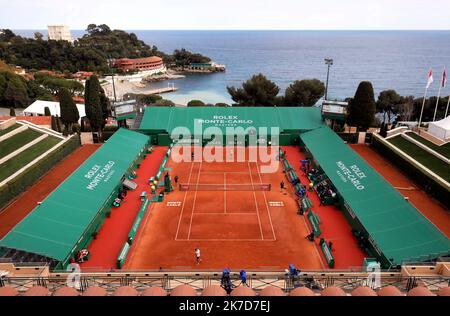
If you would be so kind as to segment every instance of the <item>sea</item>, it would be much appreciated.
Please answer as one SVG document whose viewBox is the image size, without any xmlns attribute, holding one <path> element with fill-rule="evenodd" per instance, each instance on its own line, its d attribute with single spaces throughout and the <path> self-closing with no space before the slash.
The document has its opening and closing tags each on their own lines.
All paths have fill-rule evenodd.
<svg viewBox="0 0 450 316">
<path fill-rule="evenodd" d="M 148 44 L 157 46 L 161 50 L 169 54 L 176 49 L 183 48 L 208 56 L 217 63 L 226 65 L 226 72 L 222 73 L 189 75 L 185 78 L 172 81 L 179 91 L 163 95 L 178 104 L 184 104 L 193 99 L 199 99 L 206 103 L 233 102 L 227 92 L 226 86 L 238 86 L 255 74 L 262 73 L 280 87 L 280 95 L 295 80 L 316 78 L 326 82 L 327 68 L 323 58 L 333 58 L 333 64 L 330 69 L 329 88 L 329 99 L 340 100 L 354 96 L 359 82 L 367 80 L 372 82 L 376 95 L 383 90 L 392 89 L 403 95 L 423 96 L 427 80 L 428 71 L 432 68 L 435 82 L 428 91 L 428 95 L 437 95 L 443 70 L 446 65 L 450 68 L 450 31 L 256 31 L 175 31 L 129 30 Z M 15 33 L 25 36 L 32 36 L 36 30 L 20 30 Z M 71 34 L 75 37 L 82 36 L 85 31 L 73 30 Z M 168 81 L 152 84 L 155 88 L 167 86 Z M 450 85 L 442 90 L 442 95 L 450 95 Z M 41 31 L 46 36 L 46 29 Z"/>
</svg>

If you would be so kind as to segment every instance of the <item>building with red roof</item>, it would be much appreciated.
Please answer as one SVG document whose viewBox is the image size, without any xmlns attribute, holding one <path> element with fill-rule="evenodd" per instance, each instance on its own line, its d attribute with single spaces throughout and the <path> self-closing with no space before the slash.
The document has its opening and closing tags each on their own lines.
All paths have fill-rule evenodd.
<svg viewBox="0 0 450 316">
<path fill-rule="evenodd" d="M 113 67 L 120 69 L 125 72 L 136 70 L 143 71 L 164 71 L 165 69 L 164 64 L 162 58 L 155 56 L 150 57 L 131 59 L 127 58 L 117 59 L 113 61 Z"/>
</svg>

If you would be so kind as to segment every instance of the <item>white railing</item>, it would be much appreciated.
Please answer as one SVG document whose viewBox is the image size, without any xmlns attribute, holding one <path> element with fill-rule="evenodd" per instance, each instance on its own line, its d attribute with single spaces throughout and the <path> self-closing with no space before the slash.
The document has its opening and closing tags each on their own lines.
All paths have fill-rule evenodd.
<svg viewBox="0 0 450 316">
<path fill-rule="evenodd" d="M 17 121 L 19 124 L 26 125 L 33 129 L 42 133 L 45 133 L 58 138 L 63 139 L 67 139 L 62 134 L 46 127 L 43 127 L 24 120 L 21 120 Z"/>
<path fill-rule="evenodd" d="M 16 119 L 17 118 L 13 117 L 9 119 L 4 121 L 0 122 L 0 130 L 2 130 L 6 129 L 10 127 L 16 123 Z"/>
<path fill-rule="evenodd" d="M 398 127 L 391 130 L 387 131 L 387 135 L 386 139 L 388 139 L 392 138 L 409 130 L 409 128 L 405 126 L 400 126 L 402 127 Z"/>
</svg>

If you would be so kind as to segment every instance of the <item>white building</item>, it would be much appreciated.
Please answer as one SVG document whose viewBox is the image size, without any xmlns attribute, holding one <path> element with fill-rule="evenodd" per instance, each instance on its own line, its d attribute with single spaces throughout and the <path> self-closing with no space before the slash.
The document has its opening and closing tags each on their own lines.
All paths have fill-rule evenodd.
<svg viewBox="0 0 450 316">
<path fill-rule="evenodd" d="M 73 42 L 70 31 L 69 27 L 65 25 L 49 25 L 48 28 L 48 39 L 51 40 L 62 40 L 66 41 Z"/>
<path fill-rule="evenodd" d="M 48 101 L 37 100 L 34 102 L 23 111 L 24 116 L 43 116 L 45 113 L 45 108 L 48 107 L 50 111 L 51 115 L 60 117 L 60 102 Z M 80 118 L 80 119 L 86 116 L 85 109 L 85 105 L 83 104 L 76 104 Z"/>
</svg>

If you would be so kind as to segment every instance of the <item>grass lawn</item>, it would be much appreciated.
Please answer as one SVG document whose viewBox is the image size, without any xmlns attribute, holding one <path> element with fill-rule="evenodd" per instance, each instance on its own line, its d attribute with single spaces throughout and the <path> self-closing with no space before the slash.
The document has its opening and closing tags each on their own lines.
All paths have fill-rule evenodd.
<svg viewBox="0 0 450 316">
<path fill-rule="evenodd" d="M 388 141 L 404 152 L 435 173 L 447 181 L 450 181 L 450 169 L 447 163 L 441 160 L 414 144 L 403 138 L 400 135 L 395 137 L 388 140 Z"/>
<path fill-rule="evenodd" d="M 446 145 L 439 146 L 431 142 L 412 132 L 407 133 L 407 135 L 411 137 L 425 145 L 431 149 L 444 156 L 450 159 L 450 143 L 444 144 Z"/>
<path fill-rule="evenodd" d="M 29 148 L 12 159 L 11 159 L 0 165 L 0 181 L 2 181 L 33 160 L 54 146 L 62 140 L 55 137 L 50 136 L 45 139 Z"/>
<path fill-rule="evenodd" d="M 21 127 L 23 125 L 17 124 L 15 124 L 3 130 L 0 130 L 0 136 L 2 136 L 12 131 L 17 128 Z"/>
<path fill-rule="evenodd" d="M 31 141 L 37 138 L 43 134 L 41 133 L 31 129 L 27 129 L 1 142 L 0 143 L 0 158 L 1 158 L 11 153 L 25 145 Z"/>
</svg>

